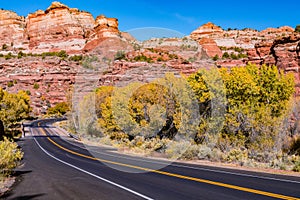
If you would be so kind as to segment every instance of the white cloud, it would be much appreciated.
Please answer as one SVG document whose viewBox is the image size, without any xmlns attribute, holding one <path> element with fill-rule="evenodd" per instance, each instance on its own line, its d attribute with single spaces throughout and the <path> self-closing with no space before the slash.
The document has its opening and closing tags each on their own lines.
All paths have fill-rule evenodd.
<svg viewBox="0 0 300 200">
<path fill-rule="evenodd" d="M 191 17 L 184 16 L 178 13 L 175 13 L 174 15 L 178 20 L 191 24 L 195 22 L 195 18 Z"/>
</svg>

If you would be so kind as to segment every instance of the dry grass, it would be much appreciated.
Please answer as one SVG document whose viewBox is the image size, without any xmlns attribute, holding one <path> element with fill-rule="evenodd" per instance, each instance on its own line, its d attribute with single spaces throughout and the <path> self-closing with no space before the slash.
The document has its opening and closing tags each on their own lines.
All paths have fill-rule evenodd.
<svg viewBox="0 0 300 200">
<path fill-rule="evenodd" d="M 0 176 L 0 199 L 1 197 L 1 196 L 5 194 L 6 192 L 10 190 L 10 189 L 13 185 L 15 181 L 15 177 L 6 177 Z"/>
</svg>

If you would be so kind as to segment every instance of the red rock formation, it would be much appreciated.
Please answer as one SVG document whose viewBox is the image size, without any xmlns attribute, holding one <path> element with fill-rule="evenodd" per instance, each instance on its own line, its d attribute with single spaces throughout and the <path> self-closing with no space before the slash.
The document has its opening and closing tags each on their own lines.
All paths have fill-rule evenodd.
<svg viewBox="0 0 300 200">
<path fill-rule="evenodd" d="M 227 52 L 229 54 L 247 54 L 247 58 L 243 58 L 238 60 L 234 60 L 230 58 L 218 60 L 215 65 L 227 67 L 238 66 L 244 65 L 248 62 L 261 65 L 261 64 L 276 65 L 285 72 L 292 71 L 295 73 L 297 88 L 297 94 L 300 95 L 300 76 L 299 72 L 300 62 L 300 33 L 296 34 L 293 28 L 286 26 L 275 28 L 267 28 L 266 30 L 258 31 L 250 29 L 224 31 L 220 28 L 212 23 L 207 23 L 191 33 L 190 37 L 194 39 L 200 43 L 206 52 L 211 57 L 217 54 L 221 57 L 220 54 Z M 221 53 L 216 49 L 221 46 L 222 51 Z"/>
<path fill-rule="evenodd" d="M 10 49 L 17 48 L 27 48 L 28 44 L 25 34 L 24 29 L 26 25 L 25 22 L 25 18 L 17 15 L 15 12 L 4 10 L 0 10 L 0 45 L 6 47 Z"/>
<path fill-rule="evenodd" d="M 208 23 L 201 26 L 190 34 L 191 38 L 197 40 L 203 38 L 207 38 L 208 36 L 215 35 L 219 35 L 223 33 L 223 29 L 221 27 L 217 26 L 214 24 L 210 22 L 208 22 Z"/>
<path fill-rule="evenodd" d="M 10 48 L 7 50 L 15 50 L 15 52 L 22 50 L 26 52 L 38 53 L 65 50 L 69 53 L 80 53 L 84 48 L 91 50 L 96 47 L 104 38 L 120 37 L 120 33 L 118 29 L 118 20 L 114 18 L 107 18 L 102 15 L 96 18 L 96 21 L 91 14 L 87 12 L 79 11 L 78 9 L 72 8 L 58 2 L 54 2 L 45 11 L 39 10 L 29 15 L 25 18 L 18 16 L 15 12 L 0 10 L 0 44 L 5 44 Z M 14 47 L 10 47 L 12 43 Z"/>
<path fill-rule="evenodd" d="M 94 21 L 93 16 L 89 13 L 81 12 L 76 9 L 71 9 L 64 5 L 55 1 L 45 12 L 41 11 L 38 11 L 32 14 L 29 14 L 26 19 L 27 25 L 27 32 L 29 40 L 29 47 L 30 51 L 36 53 L 58 51 L 62 50 L 73 51 L 79 51 L 85 46 L 86 40 L 87 32 L 93 31 L 93 25 Z"/>
<path fill-rule="evenodd" d="M 95 23 L 94 31 L 90 36 L 88 39 L 87 43 L 84 48 L 84 51 L 90 51 L 94 49 L 98 46 L 103 46 L 102 43 L 104 41 L 108 39 L 109 38 L 114 38 L 118 40 L 121 40 L 121 34 L 119 30 L 118 29 L 118 20 L 115 18 L 106 18 L 105 16 L 101 15 L 97 17 Z"/>
<path fill-rule="evenodd" d="M 205 38 L 203 38 L 199 40 L 199 44 L 201 45 L 203 49 L 209 57 L 214 57 L 215 55 L 219 55 L 217 56 L 222 57 L 222 52 L 213 39 Z"/>
</svg>

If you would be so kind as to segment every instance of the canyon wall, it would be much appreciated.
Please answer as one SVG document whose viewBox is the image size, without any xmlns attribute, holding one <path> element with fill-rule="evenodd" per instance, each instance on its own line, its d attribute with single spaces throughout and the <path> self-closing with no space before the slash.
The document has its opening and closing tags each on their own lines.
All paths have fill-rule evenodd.
<svg viewBox="0 0 300 200">
<path fill-rule="evenodd" d="M 81 53 L 85 48 L 90 50 L 100 44 L 100 41 L 113 37 L 121 39 L 121 34 L 118 28 L 118 20 L 114 18 L 106 18 L 105 16 L 101 15 L 95 19 L 90 13 L 79 10 L 75 8 L 70 8 L 67 6 L 58 2 L 53 2 L 45 11 L 39 10 L 34 13 L 29 14 L 27 17 L 22 17 L 11 11 L 4 10 L 0 10 L 0 45 L 2 45 L 2 53 L 12 52 L 13 53 L 18 53 L 19 51 L 35 53 L 52 52 L 63 50 L 67 51 L 69 53 Z"/>
<path fill-rule="evenodd" d="M 90 13 L 71 8 L 58 2 L 54 2 L 44 11 L 40 10 L 25 17 L 19 16 L 12 11 L 0 10 L 0 86 L 10 92 L 16 92 L 23 89 L 30 95 L 34 114 L 38 115 L 45 112 L 48 108 L 61 101 L 75 101 L 69 98 L 71 93 L 75 94 L 75 98 L 80 97 L 99 86 L 104 85 L 112 85 L 123 86 L 133 81 L 148 82 L 160 77 L 169 72 L 174 73 L 177 77 L 181 74 L 189 75 L 201 68 L 242 66 L 250 62 L 258 64 L 276 65 L 286 72 L 294 72 L 296 79 L 296 94 L 300 96 L 300 76 L 299 72 L 300 60 L 300 34 L 295 32 L 292 27 L 269 28 L 262 31 L 257 31 L 252 29 L 234 30 L 224 30 L 220 27 L 211 23 L 207 23 L 191 33 L 191 35 L 183 38 L 154 38 L 144 42 L 136 41 L 130 34 L 120 32 L 118 28 L 118 20 L 114 18 L 108 18 L 102 15 L 94 18 Z M 58 52 L 64 50 L 70 55 L 65 57 L 42 55 L 46 52 Z M 82 55 L 80 60 L 72 59 L 71 54 Z"/>
<path fill-rule="evenodd" d="M 196 30 L 191 33 L 189 37 L 199 42 L 210 57 L 219 56 L 215 58 L 217 66 L 229 67 L 246 65 L 249 62 L 259 65 L 265 64 L 270 65 L 275 65 L 285 72 L 293 72 L 296 79 L 296 94 L 300 96 L 300 75 L 299 71 L 300 63 L 300 33 L 295 31 L 292 27 L 285 26 L 277 28 L 268 28 L 265 30 L 259 31 L 248 28 L 241 30 L 231 30 L 233 29 L 223 30 L 222 28 L 211 23 L 208 23 L 201 26 Z"/>
</svg>

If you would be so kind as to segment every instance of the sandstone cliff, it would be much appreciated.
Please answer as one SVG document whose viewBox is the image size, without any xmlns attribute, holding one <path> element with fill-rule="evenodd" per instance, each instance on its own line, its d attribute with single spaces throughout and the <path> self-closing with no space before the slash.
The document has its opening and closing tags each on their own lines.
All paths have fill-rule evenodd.
<svg viewBox="0 0 300 200">
<path fill-rule="evenodd" d="M 70 53 L 78 53 L 96 48 L 99 43 L 107 38 L 115 37 L 119 37 L 120 32 L 118 29 L 118 20 L 114 18 L 107 18 L 102 15 L 94 19 L 90 13 L 71 8 L 58 2 L 53 2 L 46 11 L 39 10 L 34 13 L 30 14 L 25 18 L 19 16 L 14 12 L 2 10 L 0 12 L 0 44 L 5 45 L 5 50 L 11 50 L 12 52 L 16 52 L 20 51 L 36 53 L 49 52 L 64 50 Z"/>
<path fill-rule="evenodd" d="M 300 33 L 296 33 L 293 28 L 286 26 L 275 28 L 270 28 L 260 31 L 247 28 L 242 30 L 224 30 L 217 26 L 211 23 L 208 23 L 201 26 L 196 30 L 191 33 L 190 37 L 199 42 L 202 46 L 204 50 L 211 58 L 217 55 L 216 65 L 225 67 L 240 66 L 244 65 L 249 62 L 260 65 L 264 64 L 271 65 L 275 65 L 286 72 L 292 71 L 295 74 L 297 87 L 296 86 L 297 95 L 300 95 L 300 75 L 299 71 L 300 63 Z"/>
</svg>

